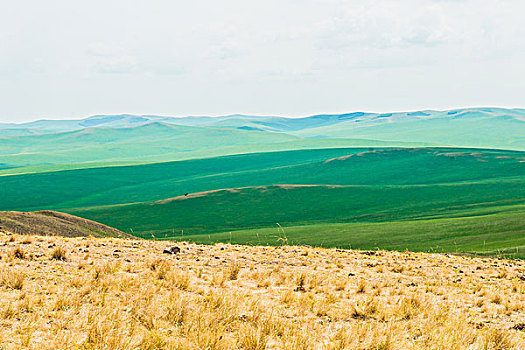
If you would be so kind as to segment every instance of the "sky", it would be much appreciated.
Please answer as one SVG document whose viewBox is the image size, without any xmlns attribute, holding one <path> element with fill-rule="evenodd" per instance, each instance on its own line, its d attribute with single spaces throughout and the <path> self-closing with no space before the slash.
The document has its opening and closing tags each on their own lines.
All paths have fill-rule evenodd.
<svg viewBox="0 0 525 350">
<path fill-rule="evenodd" d="M 100 0 L 81 1 L 63 0 L 3 1 L 0 7 L 0 122 L 20 122 L 44 118 L 53 119 L 78 118 L 96 114 L 132 113 L 180 116 L 191 115 L 222 115 L 235 113 L 292 116 L 359 111 L 400 111 L 478 106 L 525 107 L 525 0 L 221 0 L 166 1 Z"/>
</svg>

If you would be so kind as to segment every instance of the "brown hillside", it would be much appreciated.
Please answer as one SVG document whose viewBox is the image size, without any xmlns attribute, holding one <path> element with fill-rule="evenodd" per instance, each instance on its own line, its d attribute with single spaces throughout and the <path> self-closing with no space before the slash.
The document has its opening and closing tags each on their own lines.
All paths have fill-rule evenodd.
<svg viewBox="0 0 525 350">
<path fill-rule="evenodd" d="M 52 211 L 20 212 L 14 211 L 0 211 L 0 230 L 21 234 L 32 234 L 50 236 L 79 237 L 91 236 L 100 237 L 111 237 L 130 238 L 131 236 L 111 227 L 96 222 L 60 212 Z"/>
</svg>

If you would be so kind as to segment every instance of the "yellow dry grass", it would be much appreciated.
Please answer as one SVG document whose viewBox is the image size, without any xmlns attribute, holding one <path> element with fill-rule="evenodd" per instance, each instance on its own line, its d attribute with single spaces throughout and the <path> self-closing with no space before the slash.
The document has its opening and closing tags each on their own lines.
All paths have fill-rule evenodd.
<svg viewBox="0 0 525 350">
<path fill-rule="evenodd" d="M 10 236 L 4 234 L 0 239 L 0 349 L 336 349 L 525 349 L 525 331 L 518 329 L 525 316 L 525 262 L 416 253 L 343 251 L 332 249 L 289 246 L 277 247 L 255 247 L 224 245 L 206 246 L 177 242 L 182 251 L 178 256 L 161 254 L 164 248 L 175 243 L 111 239 Z"/>
</svg>

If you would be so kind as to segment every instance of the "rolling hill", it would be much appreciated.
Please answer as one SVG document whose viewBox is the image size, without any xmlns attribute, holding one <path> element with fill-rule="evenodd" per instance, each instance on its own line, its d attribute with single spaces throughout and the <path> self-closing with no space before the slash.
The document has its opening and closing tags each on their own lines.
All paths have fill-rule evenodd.
<svg viewBox="0 0 525 350">
<path fill-rule="evenodd" d="M 132 237 L 118 230 L 96 222 L 64 213 L 53 211 L 21 212 L 11 211 L 4 211 L 0 213 L 0 231 L 18 234 L 70 237 L 88 237 L 86 236 L 101 237 L 132 238 Z"/>
<path fill-rule="evenodd" d="M 184 158 L 212 148 L 219 149 L 240 146 L 248 147 L 252 145 L 285 142 L 300 139 L 297 137 L 283 134 L 238 130 L 201 128 L 171 125 L 159 123 L 152 123 L 133 128 L 89 128 L 73 131 L 31 136 L 8 137 L 0 138 L 0 162 L 14 166 L 22 166 L 40 164 L 47 164 L 52 165 L 104 161 L 123 161 L 127 160 L 138 161 L 150 161 L 158 158 L 163 159 Z"/>
<path fill-rule="evenodd" d="M 427 250 L 431 247 L 440 247 L 446 251 L 491 252 L 501 248 L 520 255 L 525 224 L 523 208 L 525 195 L 525 152 L 512 151 L 430 147 L 426 148 L 343 148 L 256 153 L 172 162 L 73 170 L 6 176 L 0 176 L 0 188 L 4 195 L 0 203 L 1 210 L 59 210 L 103 223 L 125 232 L 145 238 L 179 239 L 181 235 L 201 243 L 233 239 L 240 243 L 278 244 L 278 224 L 288 233 L 293 243 L 345 247 Z"/>
<path fill-rule="evenodd" d="M 341 114 L 323 114 L 300 118 L 292 118 L 269 116 L 232 115 L 216 117 L 182 117 L 118 115 L 99 115 L 77 120 L 43 120 L 20 124 L 0 124 L 0 163 L 11 169 L 10 173 L 33 172 L 63 169 L 77 163 L 78 169 L 90 163 L 117 163 L 128 162 L 141 163 L 198 158 L 254 152 L 337 147 L 403 147 L 438 146 L 488 148 L 525 150 L 525 109 L 479 108 L 467 108 L 444 111 L 426 111 L 383 113 L 356 112 Z"/>
<path fill-rule="evenodd" d="M 283 184 L 363 185 L 372 186 L 414 185 L 437 184 L 524 178 L 525 156 L 524 152 L 438 148 L 396 149 L 375 149 L 343 148 L 260 153 L 120 167 L 110 167 L 7 176 L 0 176 L 0 189 L 4 195 L 0 203 L 0 210 L 33 210 L 83 207 L 159 200 L 183 194 L 229 188 L 278 185 Z"/>
<path fill-rule="evenodd" d="M 117 164 L 125 162 L 132 163 L 146 163 L 156 161 L 178 160 L 265 151 L 343 147 L 393 146 L 404 147 L 423 145 L 425 143 L 393 142 L 359 139 L 307 139 L 283 133 L 225 128 L 210 128 L 173 125 L 155 122 L 137 127 L 117 128 L 89 128 L 73 131 L 27 136 L 0 137 L 0 162 L 10 169 L 4 173 L 38 172 L 44 170 L 56 170 L 72 167 L 82 168 L 94 163 Z"/>
<path fill-rule="evenodd" d="M 400 221 L 428 218 L 466 216 L 486 214 L 502 211 L 507 207 L 523 204 L 525 179 L 503 181 L 423 185 L 379 186 L 295 185 L 281 185 L 227 189 L 194 194 L 161 201 L 66 210 L 77 215 L 99 221 L 122 230 L 144 236 L 154 233 L 159 237 L 179 236 L 182 230 L 188 234 L 206 234 L 252 228 L 276 227 L 276 223 L 285 226 L 292 226 L 339 222 L 377 222 Z M 140 213 L 140 219 L 135 218 Z"/>
<path fill-rule="evenodd" d="M 508 149 L 525 150 L 525 117 L 522 111 L 514 113 L 504 113 L 500 110 L 487 109 L 485 110 L 462 110 L 437 113 L 412 118 L 397 114 L 388 114 L 377 116 L 373 119 L 360 121 L 351 120 L 332 125 L 302 130 L 293 134 L 306 137 L 371 138 L 379 140 L 400 141 L 400 140 L 416 142 L 436 143 L 466 147 L 482 147 Z"/>
</svg>

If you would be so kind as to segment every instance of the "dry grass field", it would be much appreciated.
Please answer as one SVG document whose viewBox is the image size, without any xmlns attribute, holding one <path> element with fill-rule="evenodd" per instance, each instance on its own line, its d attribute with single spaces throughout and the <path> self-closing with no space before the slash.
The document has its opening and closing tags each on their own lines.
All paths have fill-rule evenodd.
<svg viewBox="0 0 525 350">
<path fill-rule="evenodd" d="M 438 254 L 351 251 L 293 246 L 259 247 L 225 245 L 203 246 L 194 244 L 106 238 L 69 238 L 13 235 L 0 233 L 0 349 L 316 349 L 525 349 L 525 262 Z M 163 249 L 174 245 L 181 247 L 180 255 L 163 254 Z"/>
</svg>

